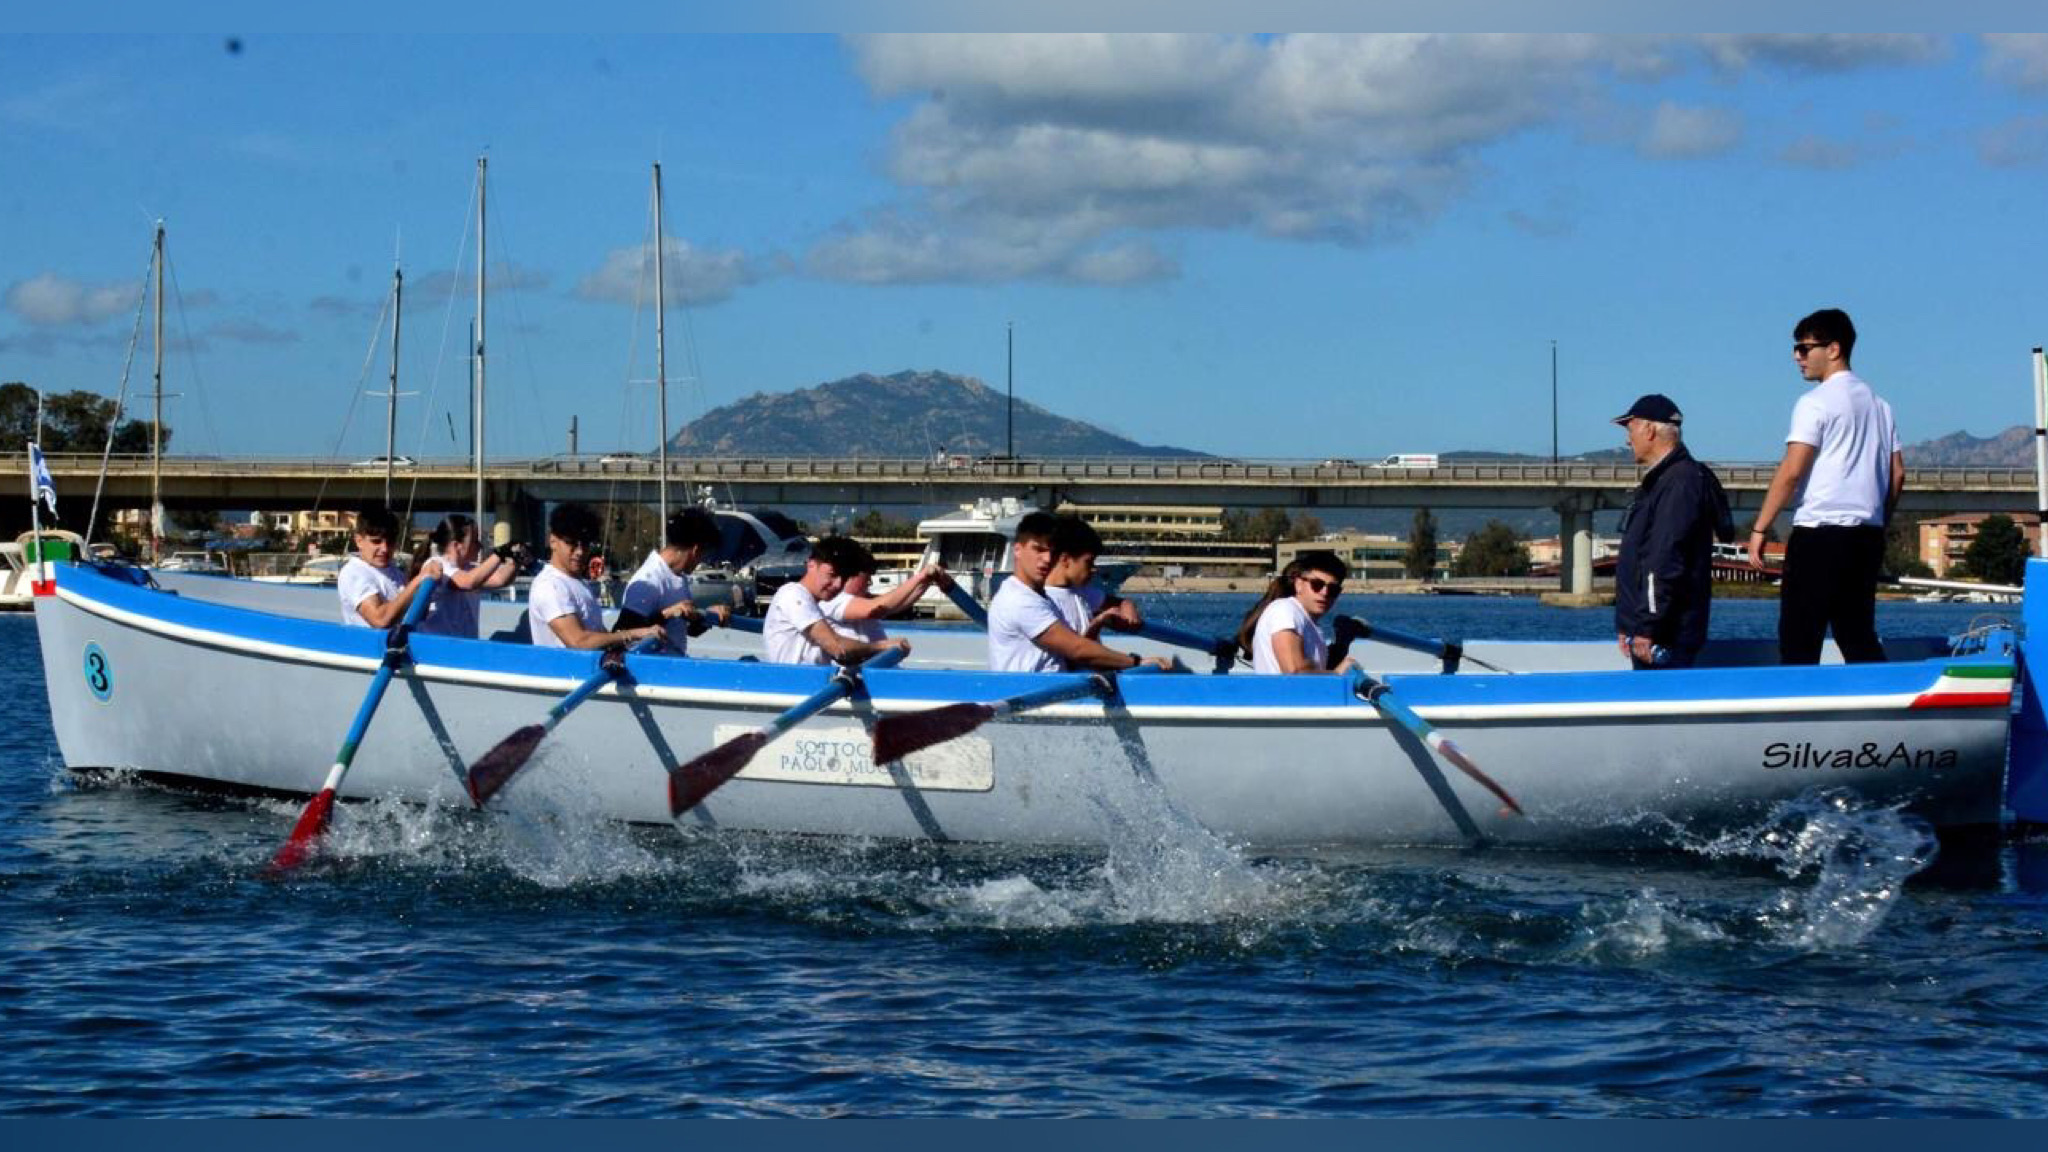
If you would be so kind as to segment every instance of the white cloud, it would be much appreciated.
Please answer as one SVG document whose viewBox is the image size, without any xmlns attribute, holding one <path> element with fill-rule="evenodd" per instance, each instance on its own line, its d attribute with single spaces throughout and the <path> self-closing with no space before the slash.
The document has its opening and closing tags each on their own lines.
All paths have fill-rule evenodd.
<svg viewBox="0 0 2048 1152">
<path fill-rule="evenodd" d="M 2048 33 L 1988 33 L 1981 36 L 1985 52 L 1984 66 L 1989 75 L 2024 88 L 2048 86 Z"/>
<path fill-rule="evenodd" d="M 132 283 L 88 283 L 45 272 L 30 279 L 16 282 L 7 290 L 5 306 L 32 325 L 48 327 L 92 324 L 131 312 L 139 299 L 139 285 Z"/>
<path fill-rule="evenodd" d="M 1925 35 L 1542 35 L 1362 34 L 1273 36 L 962 35 L 862 36 L 849 41 L 858 71 L 875 94 L 912 102 L 894 133 L 885 168 L 906 196 L 818 243 L 805 259 L 813 274 L 871 282 L 996 280 L 1027 276 L 1140 279 L 1173 274 L 1173 266 L 1144 241 L 1147 233 L 1200 228 L 1357 245 L 1404 235 L 1429 223 L 1471 184 L 1489 146 L 1543 125 L 1613 116 L 1607 106 L 1692 65 L 1733 73 L 1753 66 L 1818 72 L 1923 62 L 1941 56 L 1947 41 Z M 1735 147 L 1743 128 L 1734 113 L 1665 103 L 1651 111 L 1639 151 L 1654 158 L 1706 155 Z"/>
<path fill-rule="evenodd" d="M 1643 155 L 1656 158 L 1681 158 L 1717 155 L 1731 150 L 1740 140 L 1742 133 L 1741 119 L 1734 114 L 1720 109 L 1681 106 L 1668 101 L 1658 104 L 1651 116 L 1649 126 L 1637 147 Z"/>
<path fill-rule="evenodd" d="M 683 239 L 671 237 L 664 240 L 663 261 L 665 299 L 671 307 L 715 304 L 731 297 L 735 291 L 758 279 L 758 274 L 745 254 L 736 250 L 712 251 L 698 248 Z M 645 245 L 611 250 L 600 268 L 583 279 L 577 287 L 577 295 L 590 299 L 653 304 L 653 251 Z"/>
</svg>

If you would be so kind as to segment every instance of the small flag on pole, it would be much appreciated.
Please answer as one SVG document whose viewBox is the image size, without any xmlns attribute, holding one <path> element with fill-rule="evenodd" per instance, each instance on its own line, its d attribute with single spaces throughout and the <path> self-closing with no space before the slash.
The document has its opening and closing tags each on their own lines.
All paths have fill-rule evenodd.
<svg viewBox="0 0 2048 1152">
<path fill-rule="evenodd" d="M 37 597 L 54 595 L 55 589 L 46 554 L 47 542 L 43 535 L 40 520 L 41 507 L 47 503 L 53 518 L 57 517 L 57 504 L 54 484 L 41 450 L 35 442 L 29 441 L 28 445 L 31 503 L 32 532 L 35 543 L 35 558 L 37 566 L 31 580 L 31 594 Z"/>
<path fill-rule="evenodd" d="M 35 442 L 28 442 L 32 503 L 39 501 L 46 503 L 53 518 L 57 517 L 57 498 L 52 477 L 40 448 Z"/>
</svg>

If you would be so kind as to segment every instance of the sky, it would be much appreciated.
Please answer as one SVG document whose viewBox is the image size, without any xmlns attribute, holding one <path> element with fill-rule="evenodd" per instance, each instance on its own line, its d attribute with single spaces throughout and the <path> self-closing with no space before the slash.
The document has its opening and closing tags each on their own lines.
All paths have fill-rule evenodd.
<svg viewBox="0 0 2048 1152">
<path fill-rule="evenodd" d="M 155 221 L 168 230 L 166 406 L 176 452 L 354 458 L 383 452 L 391 269 L 405 271 L 398 451 L 425 458 L 466 452 L 466 333 L 472 315 L 477 157 L 488 155 L 488 453 L 507 458 L 564 452 L 572 416 L 585 452 L 655 444 L 651 164 L 663 165 L 671 426 L 756 392 L 785 392 L 856 374 L 938 369 L 1006 383 L 1006 328 L 1014 324 L 1017 396 L 1134 439 L 1244 458 L 1315 459 L 1475 449 L 1550 452 L 1555 341 L 1558 445 L 1565 454 L 1622 445 L 1608 419 L 1651 390 L 1676 399 L 1694 452 L 1717 461 L 1776 460 L 1800 381 L 1789 354 L 1792 323 L 1816 307 L 1844 307 L 1858 323 L 1857 368 L 1893 405 L 1908 443 L 1960 430 L 1984 437 L 2032 418 L 2030 349 L 2048 341 L 2048 37 L 2040 34 L 654 35 L 403 36 L 285 35 L 0 36 L 0 380 L 114 395 L 121 386 Z M 127 376 L 131 401 L 150 387 L 147 324 Z M 948 416 L 935 410 L 922 432 L 943 444 Z"/>
</svg>

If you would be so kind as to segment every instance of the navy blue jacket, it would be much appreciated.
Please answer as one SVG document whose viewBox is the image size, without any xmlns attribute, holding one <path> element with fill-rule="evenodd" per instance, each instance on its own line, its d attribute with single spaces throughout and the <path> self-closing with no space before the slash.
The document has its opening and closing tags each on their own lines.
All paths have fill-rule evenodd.
<svg viewBox="0 0 2048 1152">
<path fill-rule="evenodd" d="M 1710 609 L 1712 548 L 1715 541 L 1732 539 L 1733 526 L 1726 495 L 1715 474 L 1680 444 L 1644 476 L 1623 518 L 1621 552 L 1617 563 L 1615 613 L 1617 634 L 1650 637 L 1657 645 L 1681 651 L 1697 651 L 1707 639 Z"/>
</svg>

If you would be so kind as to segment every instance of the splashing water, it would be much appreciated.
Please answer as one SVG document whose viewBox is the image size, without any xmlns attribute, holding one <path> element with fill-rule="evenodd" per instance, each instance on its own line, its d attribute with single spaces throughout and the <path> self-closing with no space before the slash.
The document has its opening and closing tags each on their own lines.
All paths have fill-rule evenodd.
<svg viewBox="0 0 2048 1152">
<path fill-rule="evenodd" d="M 1828 950 L 1855 947 L 1876 930 L 1898 898 L 1907 879 L 1932 861 L 1939 845 L 1929 825 L 1895 807 L 1872 807 L 1847 792 L 1819 790 L 1776 805 L 1760 823 L 1684 846 L 1711 859 L 1752 859 L 1773 865 L 1787 880 L 1810 881 L 1803 887 L 1781 891 L 1757 915 L 1757 923 L 1781 945 L 1803 950 Z"/>
</svg>

